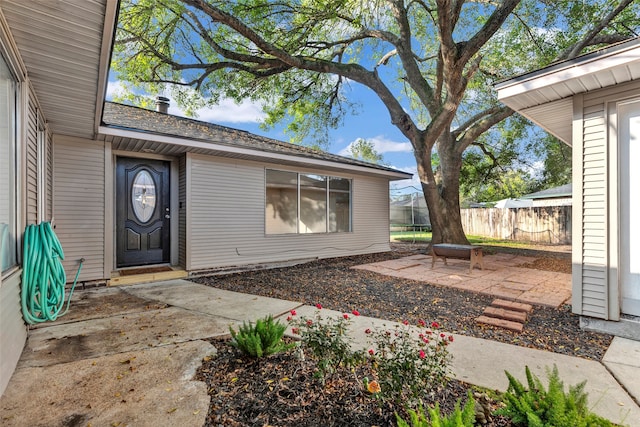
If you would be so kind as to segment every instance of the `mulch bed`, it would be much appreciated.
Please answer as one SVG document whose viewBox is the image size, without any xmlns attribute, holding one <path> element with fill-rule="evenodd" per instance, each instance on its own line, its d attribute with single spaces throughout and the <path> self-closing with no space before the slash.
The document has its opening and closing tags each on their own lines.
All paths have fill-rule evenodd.
<svg viewBox="0 0 640 427">
<path fill-rule="evenodd" d="M 474 321 L 493 300 L 490 296 L 352 269 L 351 266 L 381 261 L 424 252 L 424 248 L 414 245 L 395 245 L 393 252 L 320 260 L 291 267 L 198 278 L 194 281 L 223 289 L 295 301 L 311 305 L 321 303 L 325 308 L 347 312 L 356 309 L 363 315 L 397 321 L 407 320 L 414 324 L 420 319 L 440 322 L 444 331 L 596 360 L 601 360 L 611 341 L 611 336 L 580 330 L 578 316 L 572 314 L 569 305 L 559 309 L 537 306 L 523 331 L 519 333 L 479 324 Z M 382 408 L 356 384 L 340 383 L 353 375 L 346 371 L 341 380 L 321 386 L 317 379 L 313 377 L 315 366 L 307 357 L 303 362 L 292 353 L 271 356 L 258 361 L 247 359 L 223 341 L 214 340 L 218 355 L 204 362 L 197 377 L 208 384 L 211 403 L 206 426 L 348 426 L 396 425 L 392 408 Z M 519 250 L 522 255 L 535 255 L 535 259 L 525 267 L 534 269 L 570 272 L 570 258 L 563 254 L 538 251 L 529 253 Z M 438 402 L 448 413 L 458 398 L 465 400 L 469 384 L 451 380 L 431 404 Z M 509 426 L 509 420 L 493 419 L 493 426 Z"/>
</svg>

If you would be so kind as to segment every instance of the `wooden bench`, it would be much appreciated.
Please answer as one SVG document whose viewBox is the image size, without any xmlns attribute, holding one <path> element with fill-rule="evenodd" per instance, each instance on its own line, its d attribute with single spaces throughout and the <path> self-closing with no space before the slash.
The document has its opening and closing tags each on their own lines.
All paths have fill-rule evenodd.
<svg viewBox="0 0 640 427">
<path fill-rule="evenodd" d="M 482 247 L 470 245 L 448 244 L 445 243 L 441 244 L 432 244 L 432 269 L 433 269 L 437 258 L 441 258 L 444 260 L 444 264 L 447 265 L 447 257 L 452 258 L 466 259 L 470 260 L 470 265 L 469 272 L 471 273 L 475 265 L 478 265 L 482 271 L 483 269 L 483 256 Z"/>
</svg>

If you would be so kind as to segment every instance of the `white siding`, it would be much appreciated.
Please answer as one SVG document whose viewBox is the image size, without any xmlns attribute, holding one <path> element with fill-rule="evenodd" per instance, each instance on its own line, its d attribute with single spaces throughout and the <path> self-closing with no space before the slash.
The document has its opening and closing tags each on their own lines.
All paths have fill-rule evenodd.
<svg viewBox="0 0 640 427">
<path fill-rule="evenodd" d="M 22 318 L 20 296 L 21 271 L 17 271 L 7 279 L 3 280 L 0 286 L 0 364 L 0 396 L 6 387 L 16 366 L 27 338 L 27 330 Z"/>
<path fill-rule="evenodd" d="M 36 224 L 38 216 L 37 207 L 38 209 L 38 112 L 36 104 L 30 99 L 27 106 L 26 129 L 26 166 L 25 170 L 26 176 L 26 214 L 27 224 Z"/>
<path fill-rule="evenodd" d="M 179 221 L 178 232 L 178 252 L 179 250 L 178 262 L 181 267 L 185 267 L 187 262 L 186 260 L 187 244 L 186 238 L 187 232 L 186 223 L 187 225 L 187 197 L 186 193 L 187 185 L 186 162 L 186 154 L 180 157 L 178 167 L 179 182 L 178 187 L 178 201 L 179 199 L 178 208 Z"/>
<path fill-rule="evenodd" d="M 75 276 L 80 258 L 86 258 L 78 281 L 97 280 L 104 279 L 105 238 L 104 233 L 105 207 L 105 154 L 104 143 L 56 135 L 54 141 L 55 179 L 54 207 L 55 231 L 61 243 L 65 255 L 64 266 L 68 281 L 72 281 Z"/>
<path fill-rule="evenodd" d="M 607 222 L 606 210 L 607 196 L 607 182 L 606 117 L 604 103 L 589 105 L 585 104 L 583 109 L 582 180 L 582 284 L 581 313 L 590 317 L 607 318 L 607 283 L 606 279 L 607 263 L 607 238 L 606 234 Z"/>
<path fill-rule="evenodd" d="M 189 253 L 187 270 L 196 270 L 226 266 L 316 257 L 323 258 L 389 250 L 389 228 L 388 179 L 357 176 L 341 176 L 352 179 L 352 216 L 353 232 L 286 235 L 265 235 L 264 225 L 265 193 L 265 167 L 281 168 L 254 162 L 238 161 L 195 155 L 191 157 L 190 180 L 187 184 L 188 206 L 187 219 L 189 223 L 187 239 Z M 330 175 L 320 170 L 297 169 L 293 171 Z"/>
</svg>

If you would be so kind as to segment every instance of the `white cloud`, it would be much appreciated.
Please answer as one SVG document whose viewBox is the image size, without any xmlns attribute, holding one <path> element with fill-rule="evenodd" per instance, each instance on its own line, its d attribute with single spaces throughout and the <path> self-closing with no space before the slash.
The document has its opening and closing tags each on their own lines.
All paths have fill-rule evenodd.
<svg viewBox="0 0 640 427">
<path fill-rule="evenodd" d="M 197 110 L 197 116 L 198 120 L 215 123 L 225 122 L 228 123 L 258 123 L 264 120 L 266 116 L 262 109 L 262 106 L 258 103 L 246 100 L 243 101 L 239 104 L 230 99 L 223 99 L 216 105 L 211 107 L 207 107 Z M 184 115 L 174 111 L 170 108 L 170 114 Z M 179 111 L 176 105 L 172 108 Z"/>
<path fill-rule="evenodd" d="M 239 103 L 227 98 L 223 98 L 218 104 L 214 106 L 201 108 L 196 111 L 198 120 L 214 123 L 258 123 L 264 120 L 266 116 L 262 109 L 262 106 L 258 103 L 246 100 Z M 110 101 L 117 95 L 124 92 L 125 86 L 121 81 L 109 81 L 107 87 L 105 98 Z M 169 114 L 183 117 L 187 117 L 184 111 L 172 100 L 170 100 Z"/>
<path fill-rule="evenodd" d="M 374 149 L 378 154 L 382 154 L 392 152 L 412 152 L 412 145 L 408 142 L 398 142 L 390 140 L 383 136 L 380 135 L 372 138 L 364 138 L 369 142 L 373 143 Z M 350 153 L 350 149 L 353 144 L 357 142 L 357 139 L 356 139 L 338 153 L 339 155 L 348 156 Z"/>
<path fill-rule="evenodd" d="M 399 170 L 405 172 L 413 174 L 412 178 L 403 180 L 396 181 L 392 181 L 390 187 L 393 194 L 405 194 L 417 192 L 421 192 L 422 189 L 420 181 L 417 170 L 417 166 L 408 166 L 399 168 L 395 167 L 394 168 Z"/>
</svg>

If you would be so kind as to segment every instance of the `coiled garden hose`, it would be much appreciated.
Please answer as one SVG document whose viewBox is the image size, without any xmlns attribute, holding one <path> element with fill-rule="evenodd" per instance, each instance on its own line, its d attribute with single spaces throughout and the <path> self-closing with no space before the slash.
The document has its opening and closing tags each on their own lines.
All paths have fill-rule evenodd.
<svg viewBox="0 0 640 427">
<path fill-rule="evenodd" d="M 85 258 L 82 258 L 71 289 L 69 295 L 66 309 L 62 312 L 64 307 L 66 276 L 62 263 L 64 255 L 61 245 L 53 230 L 50 222 L 43 222 L 37 225 L 30 225 L 26 228 L 23 241 L 23 264 L 21 297 L 23 317 L 27 323 L 32 324 L 55 320 L 68 311 L 71 298 Z"/>
</svg>

